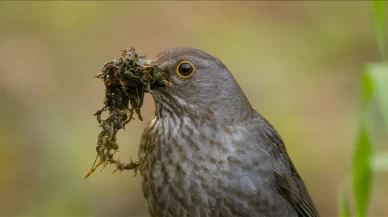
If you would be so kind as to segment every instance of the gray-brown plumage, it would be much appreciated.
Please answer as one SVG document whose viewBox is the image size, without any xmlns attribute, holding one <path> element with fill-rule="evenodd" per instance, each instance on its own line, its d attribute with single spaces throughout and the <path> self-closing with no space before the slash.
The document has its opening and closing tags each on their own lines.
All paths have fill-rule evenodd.
<svg viewBox="0 0 388 217">
<path fill-rule="evenodd" d="M 298 217 L 315 217 L 319 216 L 303 182 L 294 167 L 288 155 L 282 139 L 268 121 L 253 109 L 232 75 L 221 61 L 204 52 L 191 48 L 173 48 L 160 53 L 150 64 L 157 65 L 168 74 L 169 85 L 151 87 L 151 93 L 155 101 L 156 113 L 142 135 L 139 157 L 147 156 L 144 167 L 141 172 L 144 195 L 147 201 L 151 216 L 186 217 L 277 217 L 281 216 Z"/>
</svg>

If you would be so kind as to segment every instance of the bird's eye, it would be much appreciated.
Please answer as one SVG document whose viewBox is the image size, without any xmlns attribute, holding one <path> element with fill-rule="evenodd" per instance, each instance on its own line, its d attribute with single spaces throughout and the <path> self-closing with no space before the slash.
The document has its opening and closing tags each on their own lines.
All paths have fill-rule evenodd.
<svg viewBox="0 0 388 217">
<path fill-rule="evenodd" d="M 188 78 L 192 76 L 195 70 L 194 66 L 191 62 L 187 61 L 183 61 L 179 63 L 176 69 L 176 72 L 179 77 L 184 78 Z"/>
</svg>

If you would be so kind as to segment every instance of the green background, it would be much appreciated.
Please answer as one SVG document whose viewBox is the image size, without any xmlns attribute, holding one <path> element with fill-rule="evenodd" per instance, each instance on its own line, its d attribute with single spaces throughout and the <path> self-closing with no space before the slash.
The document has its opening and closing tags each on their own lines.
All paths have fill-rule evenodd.
<svg viewBox="0 0 388 217">
<path fill-rule="evenodd" d="M 357 111 L 359 91 L 359 79 L 366 63 L 378 61 L 380 57 L 375 40 L 370 6 L 367 1 L 273 2 L 97 2 L 56 1 L 52 2 L 0 2 L 0 172 L 0 216 L 148 216 L 142 193 L 140 176 L 134 177 L 132 172 L 111 174 L 113 166 L 84 179 L 95 158 L 95 142 L 100 131 L 92 114 L 103 104 L 103 83 L 95 77 L 104 63 L 120 55 L 123 48 L 134 46 L 138 52 L 151 58 L 167 47 L 189 46 L 201 49 L 221 59 L 234 75 L 254 107 L 273 123 L 285 141 L 290 155 L 304 180 L 322 216 L 336 216 L 340 188 L 351 167 L 352 148 L 357 127 Z M 148 121 L 137 121 L 127 125 L 126 132 L 119 133 L 120 160 L 136 159 L 141 132 Z M 388 211 L 386 202 L 388 175 L 376 174 L 369 216 L 384 216 Z M 147 120 L 153 115 L 154 107 L 151 97 L 147 94 L 142 116 Z M 380 142 L 386 144 L 388 140 L 385 136 Z"/>
</svg>

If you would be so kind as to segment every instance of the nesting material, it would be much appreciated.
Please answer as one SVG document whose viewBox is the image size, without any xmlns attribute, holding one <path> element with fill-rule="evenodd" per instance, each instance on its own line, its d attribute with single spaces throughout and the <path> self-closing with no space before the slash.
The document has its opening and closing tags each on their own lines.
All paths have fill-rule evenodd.
<svg viewBox="0 0 388 217">
<path fill-rule="evenodd" d="M 103 80 L 105 88 L 104 106 L 97 110 L 94 114 L 97 118 L 99 125 L 102 129 L 98 136 L 96 150 L 98 154 L 90 172 L 84 178 L 88 177 L 101 165 L 106 166 L 109 164 L 114 164 L 118 170 L 134 170 L 135 174 L 145 159 L 140 159 L 137 161 L 131 161 L 127 164 L 114 159 L 114 155 L 119 149 L 116 136 L 118 131 L 123 129 L 133 118 L 135 112 L 138 119 L 143 120 L 141 113 L 145 92 L 149 92 L 151 85 L 164 85 L 167 83 L 166 76 L 158 67 L 149 63 L 144 56 L 139 56 L 136 52 L 134 48 L 124 50 L 122 55 L 119 59 L 108 62 L 101 69 L 102 73 L 98 74 L 96 77 Z M 108 117 L 102 120 L 101 114 L 108 111 Z"/>
</svg>

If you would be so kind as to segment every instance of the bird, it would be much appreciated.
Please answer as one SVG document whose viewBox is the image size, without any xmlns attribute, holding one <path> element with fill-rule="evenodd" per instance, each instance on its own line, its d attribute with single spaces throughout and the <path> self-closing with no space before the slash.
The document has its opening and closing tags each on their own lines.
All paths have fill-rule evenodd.
<svg viewBox="0 0 388 217">
<path fill-rule="evenodd" d="M 156 66 L 166 74 L 168 82 L 164 85 L 151 85 L 150 92 L 155 102 L 155 114 L 142 133 L 138 157 L 145 159 L 141 172 L 143 194 L 147 204 L 150 216 L 155 217 L 319 217 L 318 211 L 304 183 L 288 155 L 284 142 L 271 123 L 253 108 L 232 74 L 221 60 L 201 50 L 189 47 L 177 47 L 164 50 L 149 61 L 150 65 Z"/>
</svg>

